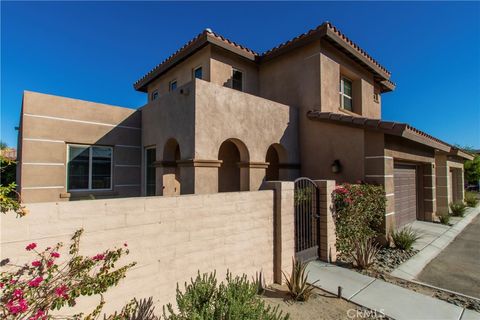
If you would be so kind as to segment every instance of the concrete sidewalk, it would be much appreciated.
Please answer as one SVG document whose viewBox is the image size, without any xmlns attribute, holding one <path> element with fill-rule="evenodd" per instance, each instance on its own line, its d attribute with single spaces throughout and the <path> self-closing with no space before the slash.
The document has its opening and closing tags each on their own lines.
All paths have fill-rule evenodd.
<svg viewBox="0 0 480 320">
<path fill-rule="evenodd" d="M 411 226 L 421 234 L 422 238 L 414 245 L 415 249 L 421 250 L 417 254 L 407 261 L 398 266 L 391 274 L 396 277 L 411 281 L 415 279 L 420 273 L 424 267 L 452 242 L 463 229 L 480 213 L 480 206 L 475 208 L 468 208 L 464 217 L 462 218 L 455 218 L 456 223 L 452 226 L 446 226 L 434 223 L 416 221 Z"/>
<path fill-rule="evenodd" d="M 333 294 L 337 294 L 338 286 L 341 286 L 343 290 L 343 297 L 348 300 L 372 310 L 379 312 L 398 320 L 417 320 L 430 319 L 441 320 L 445 319 L 460 320 L 480 319 L 480 313 L 475 312 L 404 288 L 388 283 L 384 281 L 363 275 L 355 271 L 318 261 L 314 261 L 309 263 L 307 267 L 308 275 L 308 281 L 312 283 L 318 280 L 316 284 L 320 288 Z"/>
</svg>

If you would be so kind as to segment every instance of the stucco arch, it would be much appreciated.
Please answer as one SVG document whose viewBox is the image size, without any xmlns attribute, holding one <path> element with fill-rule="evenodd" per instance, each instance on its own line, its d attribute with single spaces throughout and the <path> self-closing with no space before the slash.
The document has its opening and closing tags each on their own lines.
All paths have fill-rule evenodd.
<svg viewBox="0 0 480 320">
<path fill-rule="evenodd" d="M 270 145 L 266 153 L 265 160 L 268 164 L 265 175 L 265 181 L 273 181 L 280 180 L 280 163 L 287 163 L 287 153 L 285 148 L 281 144 L 275 143 Z"/>
<path fill-rule="evenodd" d="M 232 138 L 226 140 L 220 145 L 218 153 L 218 160 L 222 161 L 222 162 L 218 171 L 218 192 L 230 192 L 248 190 L 249 186 L 248 179 L 248 168 L 242 165 L 249 162 L 249 152 L 247 147 L 241 140 Z"/>
<path fill-rule="evenodd" d="M 162 163 L 163 169 L 163 180 L 162 194 L 165 196 L 179 195 L 181 190 L 180 168 L 177 163 L 181 158 L 180 147 L 176 139 L 170 137 L 165 144 L 163 151 L 163 159 Z"/>
</svg>

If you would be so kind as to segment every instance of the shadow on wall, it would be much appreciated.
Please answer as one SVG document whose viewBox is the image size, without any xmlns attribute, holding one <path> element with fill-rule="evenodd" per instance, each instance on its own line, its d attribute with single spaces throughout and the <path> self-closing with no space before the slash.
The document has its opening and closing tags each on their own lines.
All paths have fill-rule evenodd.
<svg viewBox="0 0 480 320">
<path fill-rule="evenodd" d="M 141 134 L 141 116 L 140 111 L 136 111 L 95 141 L 88 141 L 80 131 L 80 136 L 64 140 L 68 143 L 66 179 L 67 192 L 70 193 L 70 200 L 95 199 L 121 197 L 135 197 L 141 195 L 141 165 L 142 157 Z M 93 149 L 90 156 L 88 151 L 82 150 L 86 145 L 109 147 L 105 149 Z M 88 184 L 87 180 L 91 178 L 90 187 L 85 190 L 84 186 Z M 90 169 L 89 162 L 91 157 L 92 164 Z M 76 148 L 73 152 L 72 148 Z"/>
</svg>

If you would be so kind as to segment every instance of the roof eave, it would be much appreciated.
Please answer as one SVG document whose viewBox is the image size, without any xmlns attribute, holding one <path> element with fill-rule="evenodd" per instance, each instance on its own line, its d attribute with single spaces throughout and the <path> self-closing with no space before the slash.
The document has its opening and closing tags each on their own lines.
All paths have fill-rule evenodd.
<svg viewBox="0 0 480 320">
<path fill-rule="evenodd" d="M 450 154 L 454 155 L 455 156 L 460 157 L 467 160 L 472 160 L 476 157 L 475 156 L 461 149 L 454 147 L 451 148 Z"/>
</svg>

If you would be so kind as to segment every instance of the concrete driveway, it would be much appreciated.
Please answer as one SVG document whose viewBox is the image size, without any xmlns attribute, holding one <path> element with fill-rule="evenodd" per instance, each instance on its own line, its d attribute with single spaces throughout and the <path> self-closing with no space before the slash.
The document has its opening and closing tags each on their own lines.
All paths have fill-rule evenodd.
<svg viewBox="0 0 480 320">
<path fill-rule="evenodd" d="M 417 278 L 422 282 L 446 289 L 454 291 L 478 298 L 480 298 L 480 215 L 478 215 L 445 249 L 424 268 Z"/>
</svg>

